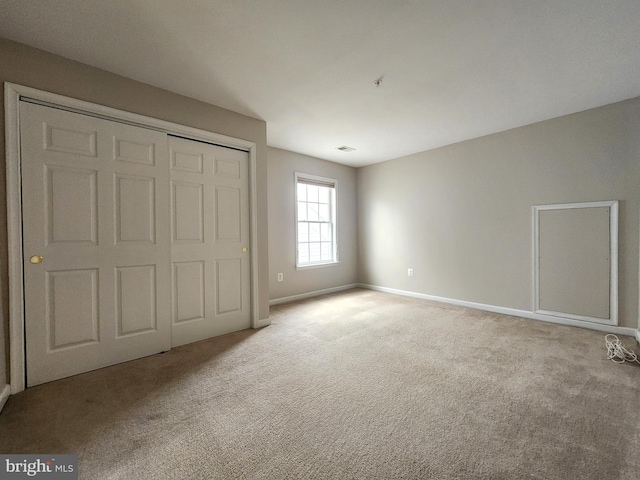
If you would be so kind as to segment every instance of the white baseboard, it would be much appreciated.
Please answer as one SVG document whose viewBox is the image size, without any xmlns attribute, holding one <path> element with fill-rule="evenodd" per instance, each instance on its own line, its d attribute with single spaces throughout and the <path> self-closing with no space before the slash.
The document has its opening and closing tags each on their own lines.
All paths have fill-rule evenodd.
<svg viewBox="0 0 640 480">
<path fill-rule="evenodd" d="M 309 292 L 304 293 L 280 298 L 271 300 L 269 301 L 270 306 L 282 304 L 314 297 L 338 292 L 351 289 L 356 288 L 360 286 L 360 284 L 351 284 L 347 285 Z"/>
<path fill-rule="evenodd" d="M 10 395 L 10 385 L 6 383 L 0 392 L 0 412 L 1 412 L 4 406 Z"/>
<path fill-rule="evenodd" d="M 636 340 L 640 345 L 640 329 L 637 329 L 635 335 Z"/>
<path fill-rule="evenodd" d="M 540 314 L 528 311 L 459 300 L 390 288 L 364 284 L 358 284 L 359 287 L 372 290 L 434 301 L 486 311 L 547 322 L 596 330 L 604 332 L 635 337 L 640 343 L 640 331 L 633 328 L 601 324 Z"/>
</svg>

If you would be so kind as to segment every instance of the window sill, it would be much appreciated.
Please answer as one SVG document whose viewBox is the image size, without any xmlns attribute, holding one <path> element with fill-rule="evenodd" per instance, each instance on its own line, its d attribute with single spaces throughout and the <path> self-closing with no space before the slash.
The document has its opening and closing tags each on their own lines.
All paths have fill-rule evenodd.
<svg viewBox="0 0 640 480">
<path fill-rule="evenodd" d="M 329 267 L 337 265 L 341 262 L 339 261 L 335 261 L 333 262 L 319 263 L 300 265 L 296 265 L 296 270 L 303 270 Z"/>
</svg>

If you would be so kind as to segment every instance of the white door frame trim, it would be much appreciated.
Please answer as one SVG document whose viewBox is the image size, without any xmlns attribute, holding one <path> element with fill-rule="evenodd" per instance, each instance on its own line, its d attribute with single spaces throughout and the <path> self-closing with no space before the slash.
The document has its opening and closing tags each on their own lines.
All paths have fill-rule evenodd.
<svg viewBox="0 0 640 480">
<path fill-rule="evenodd" d="M 532 228 L 533 234 L 533 294 L 534 304 L 533 313 L 581 321 L 617 326 L 618 320 L 618 200 L 604 201 L 547 205 L 533 206 L 532 211 L 533 224 Z M 539 219 L 541 211 L 592 208 L 601 208 L 606 207 L 610 209 L 609 229 L 610 257 L 609 280 L 609 297 L 610 313 L 608 319 L 546 310 L 540 308 L 540 278 L 539 267 L 540 263 L 539 250 L 539 234 Z"/>
<path fill-rule="evenodd" d="M 5 112 L 5 127 L 8 249 L 10 364 L 10 377 L 11 395 L 25 390 L 26 363 L 25 358 L 23 268 L 22 234 L 21 169 L 19 124 L 20 126 L 20 102 L 22 98 L 31 99 L 40 103 L 72 111 L 87 113 L 98 117 L 162 131 L 167 133 L 249 151 L 250 242 L 251 260 L 251 286 L 250 303 L 252 328 L 264 327 L 264 322 L 259 322 L 258 301 L 258 259 L 256 254 L 258 250 L 257 229 L 257 181 L 256 144 L 252 142 L 115 109 L 7 82 L 4 84 Z"/>
</svg>

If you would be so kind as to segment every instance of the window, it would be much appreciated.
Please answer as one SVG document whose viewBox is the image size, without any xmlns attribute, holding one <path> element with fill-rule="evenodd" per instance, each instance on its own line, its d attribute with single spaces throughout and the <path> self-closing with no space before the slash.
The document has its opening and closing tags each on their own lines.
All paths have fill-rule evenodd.
<svg viewBox="0 0 640 480">
<path fill-rule="evenodd" d="M 297 249 L 296 266 L 303 267 L 336 263 L 338 259 L 336 240 L 336 196 L 337 180 L 297 173 L 295 177 L 296 185 Z"/>
</svg>

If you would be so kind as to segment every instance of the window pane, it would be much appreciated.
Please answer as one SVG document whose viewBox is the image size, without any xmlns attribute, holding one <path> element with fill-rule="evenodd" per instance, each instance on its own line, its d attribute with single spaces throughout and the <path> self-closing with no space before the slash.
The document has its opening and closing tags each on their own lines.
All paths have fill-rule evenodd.
<svg viewBox="0 0 640 480">
<path fill-rule="evenodd" d="M 307 219 L 307 203 L 305 202 L 298 202 L 298 221 L 306 221 Z"/>
<path fill-rule="evenodd" d="M 330 209 L 330 205 L 328 204 L 319 204 L 319 220 L 323 222 L 330 222 L 331 220 Z"/>
<path fill-rule="evenodd" d="M 318 221 L 319 219 L 318 204 L 316 203 L 308 203 L 308 215 L 307 220 L 310 221 Z"/>
<path fill-rule="evenodd" d="M 316 243 L 310 243 L 309 246 L 309 261 L 312 262 L 319 262 L 321 259 L 321 252 L 320 243 L 318 242 Z"/>
<path fill-rule="evenodd" d="M 309 241 L 314 242 L 316 242 L 320 241 L 321 236 L 320 235 L 320 225 L 316 223 L 310 223 L 309 226 Z"/>
<path fill-rule="evenodd" d="M 299 184 L 301 183 L 297 184 L 297 197 L 298 201 L 306 201 L 307 199 L 307 189 L 305 184 Z"/>
<path fill-rule="evenodd" d="M 307 192 L 308 198 L 307 196 L 307 201 L 312 202 L 318 202 L 318 193 L 319 187 L 315 185 L 307 185 Z"/>
<path fill-rule="evenodd" d="M 297 234 L 297 259 L 298 265 L 312 265 L 335 261 L 335 236 L 334 216 L 335 188 L 304 183 L 296 183 L 296 192 L 297 220 L 296 224 Z M 330 179 L 325 179 L 328 183 L 334 181 Z"/>
<path fill-rule="evenodd" d="M 309 261 L 309 247 L 307 243 L 300 243 L 302 244 L 298 244 L 298 262 L 301 264 L 310 262 Z"/>
<path fill-rule="evenodd" d="M 319 202 L 328 204 L 330 199 L 330 195 L 331 189 L 327 187 L 319 187 Z"/>
<path fill-rule="evenodd" d="M 321 240 L 324 241 L 332 241 L 332 233 L 331 224 L 321 224 Z"/>
<path fill-rule="evenodd" d="M 332 243 L 330 242 L 322 242 L 321 245 L 321 257 L 323 261 L 329 261 L 333 260 L 332 257 Z"/>
<path fill-rule="evenodd" d="M 308 242 L 309 239 L 308 224 L 303 222 L 299 222 L 301 223 L 298 223 L 298 242 Z"/>
</svg>

